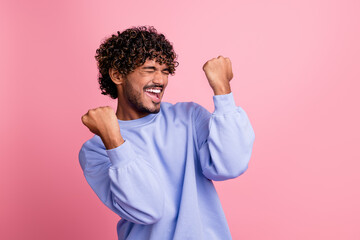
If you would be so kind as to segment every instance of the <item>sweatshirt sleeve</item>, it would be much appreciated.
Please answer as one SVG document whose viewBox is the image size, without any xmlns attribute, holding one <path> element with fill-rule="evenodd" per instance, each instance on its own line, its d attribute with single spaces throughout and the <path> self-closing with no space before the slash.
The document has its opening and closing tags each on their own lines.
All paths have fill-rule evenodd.
<svg viewBox="0 0 360 240">
<path fill-rule="evenodd" d="M 89 184 L 103 203 L 122 218 L 135 223 L 142 224 L 152 224 L 158 221 L 161 217 L 163 213 L 164 199 L 164 194 L 157 174 L 148 162 L 135 153 L 130 142 L 127 140 L 117 148 L 106 150 L 99 137 L 95 136 L 94 138 L 98 137 L 100 141 L 86 141 L 79 152 L 79 160 L 86 179 Z"/>
<path fill-rule="evenodd" d="M 195 113 L 195 124 L 197 139 L 199 158 L 203 174 L 209 179 L 219 181 L 234 178 L 246 171 L 251 156 L 253 144 L 255 138 L 255 134 L 245 111 L 240 107 L 236 107 L 232 93 L 224 95 L 217 95 L 213 97 L 215 110 L 211 115 L 208 111 L 199 105 Z"/>
</svg>

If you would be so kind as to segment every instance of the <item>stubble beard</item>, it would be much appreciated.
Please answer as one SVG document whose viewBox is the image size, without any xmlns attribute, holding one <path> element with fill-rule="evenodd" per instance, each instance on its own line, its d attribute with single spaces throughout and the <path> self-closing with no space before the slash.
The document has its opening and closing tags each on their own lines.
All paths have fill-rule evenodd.
<svg viewBox="0 0 360 240">
<path fill-rule="evenodd" d="M 160 110 L 160 108 L 151 109 L 145 106 L 141 100 L 141 97 L 142 93 L 138 92 L 133 88 L 131 84 L 126 84 L 125 87 L 124 91 L 125 95 L 126 98 L 129 102 L 138 112 L 143 113 L 151 113 L 149 114 L 158 113 Z M 155 106 L 161 103 L 154 103 Z"/>
</svg>

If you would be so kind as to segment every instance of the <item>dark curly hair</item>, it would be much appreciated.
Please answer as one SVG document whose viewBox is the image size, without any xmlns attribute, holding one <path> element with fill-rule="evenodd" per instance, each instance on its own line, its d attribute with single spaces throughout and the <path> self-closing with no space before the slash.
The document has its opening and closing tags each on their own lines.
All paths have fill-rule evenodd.
<svg viewBox="0 0 360 240">
<path fill-rule="evenodd" d="M 160 64 L 167 64 L 170 74 L 173 75 L 178 64 L 176 60 L 177 56 L 173 49 L 172 44 L 167 40 L 163 34 L 158 33 L 154 27 L 141 26 L 127 29 L 122 32 L 118 32 L 105 40 L 96 51 L 95 58 L 97 61 L 99 72 L 98 81 L 100 85 L 101 93 L 105 95 L 110 95 L 111 98 L 116 99 L 118 96 L 116 85 L 111 79 L 109 75 L 109 69 L 112 68 L 116 69 L 122 76 L 125 76 L 133 71 L 138 67 L 144 64 L 147 59 L 154 60 Z"/>
</svg>

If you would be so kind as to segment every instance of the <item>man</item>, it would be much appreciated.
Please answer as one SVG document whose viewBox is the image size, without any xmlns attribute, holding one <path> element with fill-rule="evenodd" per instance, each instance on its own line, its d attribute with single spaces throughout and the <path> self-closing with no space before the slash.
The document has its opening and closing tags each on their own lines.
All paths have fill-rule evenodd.
<svg viewBox="0 0 360 240">
<path fill-rule="evenodd" d="M 100 87 L 103 93 L 119 100 L 116 113 L 109 107 L 101 107 L 90 110 L 82 117 L 82 122 L 96 135 L 84 143 L 79 154 L 80 163 L 87 181 L 102 202 L 122 218 L 117 225 L 118 239 L 149 239 L 164 240 L 177 239 L 216 240 L 232 239 L 217 193 L 211 180 L 224 180 L 237 177 L 246 170 L 251 154 L 254 137 L 254 133 L 245 111 L 235 105 L 229 82 L 233 77 L 230 59 L 220 56 L 206 62 L 203 69 L 214 93 L 215 112 L 211 114 L 201 106 L 192 102 L 172 104 L 161 101 L 168 82 L 168 74 L 174 74 L 177 65 L 175 53 L 171 44 L 152 27 L 139 27 L 128 29 L 109 38 L 98 48 L 96 58 L 98 62 Z"/>
</svg>

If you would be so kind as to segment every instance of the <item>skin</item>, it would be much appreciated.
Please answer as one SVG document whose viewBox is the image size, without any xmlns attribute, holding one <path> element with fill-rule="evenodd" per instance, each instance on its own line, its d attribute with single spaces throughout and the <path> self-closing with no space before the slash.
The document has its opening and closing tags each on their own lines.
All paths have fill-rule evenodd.
<svg viewBox="0 0 360 240">
<path fill-rule="evenodd" d="M 126 76 L 122 77 L 116 70 L 110 69 L 109 73 L 111 78 L 117 87 L 118 93 L 118 105 L 116 114 L 119 119 L 124 120 L 131 120 L 143 117 L 151 113 L 156 113 L 160 111 L 160 103 L 167 85 L 169 72 L 167 65 L 163 64 L 161 65 L 154 60 L 147 60 L 143 65 L 137 68 Z M 160 97 L 159 95 L 160 101 L 154 101 L 145 91 L 146 88 L 152 88 L 161 90 Z"/>
<path fill-rule="evenodd" d="M 118 120 L 134 120 L 146 116 L 151 113 L 157 113 L 160 109 L 160 102 L 162 98 L 168 82 L 168 77 L 169 73 L 166 65 L 161 65 L 153 60 L 147 60 L 143 65 L 137 68 L 132 72 L 125 76 L 121 76 L 115 69 L 109 69 L 109 74 L 113 82 L 116 84 L 118 92 L 118 104 L 116 114 L 110 106 L 91 109 L 82 116 L 82 122 L 92 132 L 100 137 L 105 145 L 106 149 L 111 149 L 120 146 L 124 141 L 121 135 Z M 206 76 L 210 86 L 213 89 L 214 95 L 222 95 L 231 93 L 230 81 L 233 77 L 232 68 L 230 59 L 220 56 L 207 61 L 203 66 L 203 70 Z M 150 87 L 162 90 L 161 93 L 155 98 L 144 90 Z"/>
</svg>

